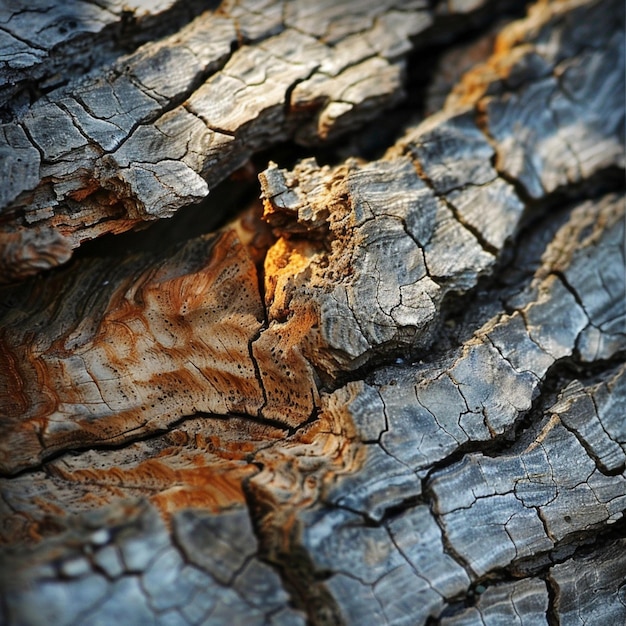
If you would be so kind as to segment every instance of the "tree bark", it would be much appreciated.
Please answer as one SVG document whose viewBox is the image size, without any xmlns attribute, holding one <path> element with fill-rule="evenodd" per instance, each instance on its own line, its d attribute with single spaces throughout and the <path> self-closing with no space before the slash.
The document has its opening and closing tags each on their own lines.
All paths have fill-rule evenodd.
<svg viewBox="0 0 626 626">
<path fill-rule="evenodd" d="M 626 474 L 626 277 L 624 169 L 624 6 L 615 0 L 541 1 L 525 9 L 514 1 L 425 3 L 421 0 L 184 3 L 42 2 L 33 9 L 15 2 L 2 9 L 3 41 L 0 216 L 0 622 L 8 624 L 443 624 L 618 624 L 626 621 Z"/>
</svg>

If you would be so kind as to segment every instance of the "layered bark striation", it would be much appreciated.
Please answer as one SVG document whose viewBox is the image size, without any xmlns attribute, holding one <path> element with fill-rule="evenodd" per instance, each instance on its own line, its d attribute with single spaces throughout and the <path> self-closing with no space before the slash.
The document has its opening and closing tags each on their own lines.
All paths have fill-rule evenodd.
<svg viewBox="0 0 626 626">
<path fill-rule="evenodd" d="M 625 508 L 626 300 L 625 256 L 623 7 L 620 2 L 540 2 L 496 36 L 492 55 L 485 54 L 492 30 L 447 51 L 470 50 L 483 59 L 456 84 L 442 109 L 409 125 L 375 158 L 352 157 L 324 165 L 308 157 L 287 168 L 270 162 L 259 175 L 264 225 L 257 223 L 254 209 L 219 230 L 160 249 L 71 255 L 84 240 L 170 215 L 203 195 L 253 154 L 288 138 L 312 147 L 367 124 L 385 133 L 386 117 L 378 115 L 413 87 L 404 66 L 409 52 L 467 28 L 458 15 L 479 15 L 492 4 L 352 3 L 226 3 L 103 67 L 36 100 L 3 126 L 7 153 L 1 240 L 4 287 L 0 290 L 0 466 L 1 616 L 7 624 L 352 624 L 620 623 L 625 619 L 623 513 Z M 445 81 L 438 73 L 424 93 L 431 106 Z M 162 8 L 180 16 L 176 2 Z"/>
</svg>

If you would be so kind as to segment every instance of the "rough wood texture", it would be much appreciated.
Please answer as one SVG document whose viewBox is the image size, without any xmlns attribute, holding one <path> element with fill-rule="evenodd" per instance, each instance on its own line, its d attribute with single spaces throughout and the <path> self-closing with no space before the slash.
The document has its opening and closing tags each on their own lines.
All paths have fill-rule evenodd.
<svg viewBox="0 0 626 626">
<path fill-rule="evenodd" d="M 82 79 L 74 81 L 37 99 L 26 111 L 16 110 L 17 120 L 1 127 L 0 142 L 5 182 L 0 197 L 3 242 L 34 225 L 61 233 L 70 249 L 104 233 L 120 233 L 146 221 L 171 216 L 178 209 L 207 195 L 208 190 L 244 163 L 255 152 L 292 137 L 305 143 L 327 140 L 356 127 L 397 102 L 403 93 L 402 77 L 406 56 L 416 46 L 437 37 L 438 27 L 451 19 L 447 11 L 432 10 L 424 0 L 387 0 L 383 2 L 321 2 L 312 15 L 309 2 L 225 2 L 217 12 L 207 11 L 167 39 L 149 43 Z M 42 250 L 40 265 L 50 267 L 67 260 L 52 249 Z M 31 274 L 33 265 L 21 264 L 18 252 L 10 253 L 15 277 Z M 496 3 L 486 0 L 469 8 L 470 14 Z M 17 12 L 18 18 L 28 20 L 28 12 Z M 451 12 L 467 14 L 465 6 Z"/>
<path fill-rule="evenodd" d="M 69 60 L 89 23 L 46 43 L 18 38 L 21 21 L 34 16 L 18 7 L 0 31 L 44 52 L 20 68 L 17 48 L 10 56 L 4 127 L 0 280 L 0 330 L 0 622 L 8 624 L 327 625 L 619 624 L 626 621 L 624 538 L 626 499 L 626 309 L 623 2 L 591 0 L 540 2 L 498 34 L 484 14 L 508 20 L 494 2 L 265 2 L 225 2 L 215 11 L 165 2 L 131 29 L 126 56 L 98 42 L 127 20 L 118 5 L 100 25 L 92 54 L 79 60 L 93 72 L 78 78 Z M 243 206 L 237 220 L 201 236 L 195 223 L 184 240 L 164 247 L 149 230 L 71 255 L 83 241 L 172 215 L 203 196 L 250 156 L 286 140 L 298 141 L 301 160 L 289 167 L 275 164 L 282 154 L 262 153 L 259 180 L 263 205 Z M 414 64 L 446 42 L 429 84 L 421 84 L 422 114 L 398 131 L 402 93 L 417 98 Z M 376 157 L 340 156 L 378 134 Z M 41 84 L 41 96 L 25 105 L 26 80 Z M 45 84 L 57 70 L 67 76 L 67 84 L 46 91 Z M 325 165 L 310 157 L 321 143 L 333 158 Z M 465 54 L 471 59 L 463 76 L 449 64 Z M 68 7 L 42 12 L 54 25 Z M 344 146 L 333 140 L 357 128 Z M 106 9 L 85 2 L 85 15 Z M 475 39 L 454 40 L 473 27 Z"/>
<path fill-rule="evenodd" d="M 233 231 L 192 241 L 173 254 L 131 256 L 123 262 L 85 260 L 62 270 L 45 283 L 35 279 L 20 289 L 6 290 L 10 305 L 2 322 L 1 366 L 4 373 L 0 409 L 6 417 L 1 426 L 0 469 L 13 473 L 36 464 L 56 451 L 99 443 L 115 444 L 163 429 L 182 417 L 199 412 L 248 415 L 275 419 L 289 426 L 299 425 L 312 415 L 317 392 L 310 367 L 282 348 L 284 342 L 273 334 L 261 344 L 259 337 L 264 318 L 255 266 Z"/>
<path fill-rule="evenodd" d="M 96 66 L 110 62 L 124 50 L 181 25 L 199 10 L 201 3 L 170 0 L 131 0 L 125 3 L 118 0 L 101 0 L 97 2 L 82 0 L 60 3 L 49 0 L 30 2 L 14 0 L 4 3 L 0 11 L 0 37 L 2 52 L 0 59 L 0 102 L 5 116 L 27 102 L 25 91 L 29 89 L 47 92 L 65 83 L 71 74 L 77 75 Z"/>
<path fill-rule="evenodd" d="M 611 542 L 594 553 L 584 553 L 566 562 L 551 568 L 548 581 L 555 589 L 555 610 L 560 615 L 562 624 L 578 624 L 596 621 L 620 622 L 624 614 L 626 603 L 624 596 L 624 554 L 625 541 L 622 539 Z"/>
<path fill-rule="evenodd" d="M 514 624 L 518 626 L 535 624 L 540 625 L 548 625 L 547 612 L 549 604 L 549 597 L 545 582 L 537 579 L 525 579 L 521 581 L 489 587 L 478 598 L 475 606 L 463 611 L 451 618 L 444 618 L 441 623 L 446 626 L 460 626 L 500 624 Z"/>
</svg>

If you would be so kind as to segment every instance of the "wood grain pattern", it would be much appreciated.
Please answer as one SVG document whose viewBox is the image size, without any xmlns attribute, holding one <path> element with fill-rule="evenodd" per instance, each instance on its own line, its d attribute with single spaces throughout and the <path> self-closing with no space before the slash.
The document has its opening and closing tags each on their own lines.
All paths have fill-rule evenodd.
<svg viewBox="0 0 626 626">
<path fill-rule="evenodd" d="M 132 26 L 125 53 L 97 43 L 126 19 L 116 3 L 95 35 L 93 55 L 80 61 L 93 70 L 82 78 L 67 54 L 80 32 L 46 45 L 4 93 L 0 241 L 0 622 L 16 626 L 130 623 L 176 625 L 441 625 L 621 623 L 626 620 L 624 541 L 626 442 L 626 305 L 623 4 L 612 0 L 541 0 L 516 22 L 510 2 L 291 2 L 230 0 L 215 8 L 164 1 Z M 202 235 L 205 218 L 192 211 L 168 233 L 143 231 L 75 248 L 104 233 L 115 234 L 183 211 L 245 162 L 244 168 L 201 209 L 214 212 L 218 230 Z M 55 66 L 67 72 L 67 85 L 44 88 Z M 23 89 L 28 76 L 42 90 L 26 102 Z M 18 34 L 20 11 L 0 31 Z M 53 25 L 70 9 L 42 12 Z M 449 67 L 455 58 L 469 61 L 462 74 Z M 223 215 L 233 203 L 240 212 L 233 220 Z"/>
<path fill-rule="evenodd" d="M 1 408 L 6 417 L 2 424 L 2 471 L 12 473 L 35 465 L 56 451 L 98 443 L 115 444 L 163 429 L 184 416 L 200 412 L 270 417 L 292 427 L 309 418 L 316 393 L 309 369 L 299 368 L 297 382 L 281 376 L 280 384 L 266 389 L 258 367 L 271 379 L 273 372 L 291 371 L 289 354 L 275 354 L 273 340 L 253 348 L 265 319 L 254 264 L 232 230 L 222 234 L 192 241 L 174 254 L 133 256 L 121 264 L 116 260 L 86 260 L 57 273 L 52 281 L 34 281 L 4 294 L 12 302 L 2 322 L 2 368 L 4 372 Z"/>
</svg>

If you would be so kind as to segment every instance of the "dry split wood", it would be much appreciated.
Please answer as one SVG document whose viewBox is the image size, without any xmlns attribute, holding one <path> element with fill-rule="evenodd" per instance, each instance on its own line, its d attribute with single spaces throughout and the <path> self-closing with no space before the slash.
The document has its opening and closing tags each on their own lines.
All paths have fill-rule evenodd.
<svg viewBox="0 0 626 626">
<path fill-rule="evenodd" d="M 44 51 L 19 70 L 13 53 L 7 97 L 0 272 L 6 285 L 0 291 L 0 621 L 9 624 L 363 624 L 620 623 L 626 618 L 624 557 L 626 352 L 625 199 L 623 191 L 624 43 L 622 2 L 583 0 L 539 3 L 497 35 L 493 53 L 476 52 L 485 61 L 460 79 L 441 110 L 408 127 L 374 160 L 355 157 L 324 165 L 309 157 L 288 168 L 270 163 L 260 174 L 265 226 L 257 237 L 251 213 L 222 229 L 163 248 L 71 255 L 83 241 L 170 215 L 201 197 L 249 156 L 289 137 L 305 147 L 331 141 L 350 129 L 385 125 L 384 111 L 412 86 L 404 67 L 410 51 L 464 31 L 494 3 L 280 3 L 227 2 L 214 12 L 167 2 L 136 22 L 130 34 L 152 40 L 123 56 L 108 47 L 86 77 L 71 75 L 70 43 L 21 37 L 19 10 L 0 30 L 21 45 Z M 61 67 L 69 80 L 24 107 L 20 99 L 26 76 L 42 82 Z M 94 42 L 122 23 L 113 3 L 84 4 L 107 13 Z M 68 9 L 43 11 L 54 25 Z M 173 20 L 159 35 L 159 14 Z M 62 39 L 82 46 L 80 31 Z"/>
</svg>

